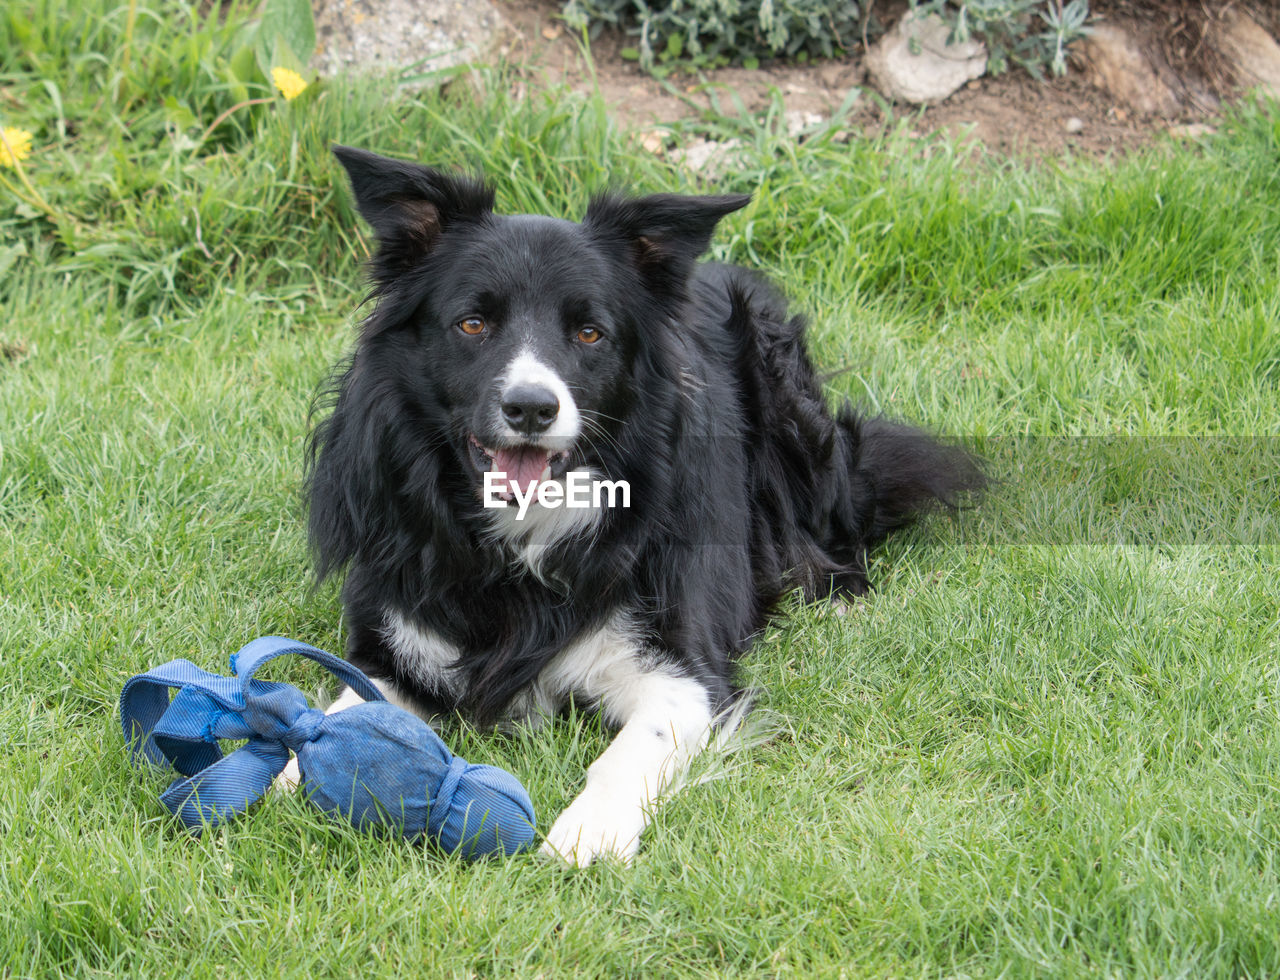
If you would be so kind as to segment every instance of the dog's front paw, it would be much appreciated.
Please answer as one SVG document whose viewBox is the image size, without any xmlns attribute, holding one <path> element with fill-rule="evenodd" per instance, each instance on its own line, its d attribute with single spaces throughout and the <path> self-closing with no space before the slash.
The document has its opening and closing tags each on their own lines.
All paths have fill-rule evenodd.
<svg viewBox="0 0 1280 980">
<path fill-rule="evenodd" d="M 272 789 L 276 792 L 282 792 L 287 793 L 295 791 L 300 784 L 301 780 L 300 770 L 296 756 L 291 756 L 283 771 L 274 779 Z"/>
<path fill-rule="evenodd" d="M 618 803 L 616 797 L 586 789 L 554 822 L 540 850 L 541 855 L 558 861 L 570 867 L 586 867 L 597 859 L 614 858 L 628 865 L 638 852 L 640 837 L 647 823 L 644 811 L 639 805 Z"/>
</svg>

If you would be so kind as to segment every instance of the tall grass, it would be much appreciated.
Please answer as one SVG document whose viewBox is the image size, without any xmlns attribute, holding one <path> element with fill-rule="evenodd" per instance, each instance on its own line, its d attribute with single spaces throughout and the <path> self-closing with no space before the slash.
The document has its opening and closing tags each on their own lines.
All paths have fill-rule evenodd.
<svg viewBox="0 0 1280 980">
<path fill-rule="evenodd" d="M 716 256 L 760 265 L 807 309 L 832 394 L 970 439 L 988 451 L 1005 482 L 988 508 L 902 536 L 875 557 L 878 592 L 846 614 L 791 604 L 742 665 L 777 725 L 770 740 L 662 808 L 636 865 L 567 875 L 526 857 L 474 866 L 330 825 L 298 798 L 272 798 L 232 825 L 194 841 L 177 830 L 155 800 L 167 778 L 128 766 L 114 708 L 126 677 L 177 655 L 215 669 L 252 636 L 283 632 L 337 650 L 344 637 L 335 592 L 310 586 L 298 484 L 310 395 L 350 340 L 368 245 L 326 146 L 335 141 L 487 173 L 504 208 L 579 215 L 595 188 L 701 191 L 707 184 L 645 152 L 611 125 L 599 102 L 557 91 L 521 97 L 504 69 L 416 95 L 376 81 L 318 81 L 298 99 L 244 106 L 204 137 L 212 121 L 243 100 L 222 71 L 249 11 L 142 5 L 125 53 L 126 5 L 19 0 L 0 13 L 0 122 L 35 134 L 26 172 L 55 214 L 0 194 L 0 705 L 0 962 L 6 975 L 738 975 L 1271 976 L 1279 972 L 1276 468 L 1280 391 L 1280 112 L 1244 106 L 1204 148 L 1153 147 L 1120 162 L 1024 166 L 901 135 L 843 143 L 833 125 L 796 145 L 775 121 L 731 112 L 683 126 L 744 147 L 716 187 L 756 194 L 719 234 Z M 468 759 L 507 766 L 527 782 L 545 830 L 608 737 L 593 718 L 575 718 L 511 737 L 454 729 L 446 737 Z M 318 673 L 289 666 L 278 675 L 314 689 Z"/>
</svg>

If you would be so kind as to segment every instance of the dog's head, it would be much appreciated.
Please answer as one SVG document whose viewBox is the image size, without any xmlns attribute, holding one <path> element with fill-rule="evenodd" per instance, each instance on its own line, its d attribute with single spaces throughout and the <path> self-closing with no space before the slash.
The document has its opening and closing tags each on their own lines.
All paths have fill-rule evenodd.
<svg viewBox="0 0 1280 980">
<path fill-rule="evenodd" d="M 603 446 L 615 441 L 636 400 L 637 365 L 647 360 L 655 333 L 675 329 L 695 260 L 707 247 L 717 221 L 749 201 L 742 195 L 700 197 L 660 195 L 630 199 L 613 196 L 596 197 L 581 224 L 549 217 L 495 214 L 493 192 L 479 181 L 345 147 L 334 150 L 349 175 L 358 209 L 374 230 L 379 246 L 372 265 L 378 305 L 365 330 L 357 360 L 366 357 L 365 370 L 381 373 L 388 396 L 400 399 L 431 439 L 447 441 L 453 463 L 478 494 L 486 471 L 499 471 L 521 486 L 562 476 L 568 467 L 590 466 Z"/>
</svg>

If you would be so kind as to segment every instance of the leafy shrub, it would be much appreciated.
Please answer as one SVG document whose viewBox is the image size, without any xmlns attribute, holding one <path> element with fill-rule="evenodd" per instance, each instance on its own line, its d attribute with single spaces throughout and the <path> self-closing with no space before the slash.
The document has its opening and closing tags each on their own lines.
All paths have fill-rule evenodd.
<svg viewBox="0 0 1280 980">
<path fill-rule="evenodd" d="M 606 24 L 625 29 L 638 37 L 638 47 L 626 50 L 650 71 L 660 64 L 683 63 L 699 68 L 737 62 L 753 68 L 761 59 L 779 57 L 802 59 L 817 55 L 829 58 L 861 41 L 865 28 L 861 18 L 871 14 L 866 4 L 852 0 L 567 0 L 563 9 L 566 20 L 577 28 L 589 26 L 593 31 Z M 1039 77 L 1046 64 L 1056 76 L 1066 72 L 1066 46 L 1084 32 L 1089 0 L 912 0 L 912 6 L 922 13 L 937 13 L 951 26 L 953 42 L 975 36 L 987 43 L 990 69 L 996 75 L 1015 62 Z"/>
<path fill-rule="evenodd" d="M 988 51 L 988 70 L 993 74 L 1001 74 L 1011 62 L 1021 65 L 1037 78 L 1042 77 L 1042 69 L 1047 64 L 1053 74 L 1060 76 L 1066 74 L 1066 46 L 1085 32 L 1084 25 L 1089 13 L 1088 0 L 929 0 L 912 0 L 912 5 L 920 14 L 937 13 L 952 29 L 950 43 L 964 42 L 974 35 L 986 44 Z"/>
<path fill-rule="evenodd" d="M 803 58 L 813 55 L 831 57 L 854 43 L 861 35 L 861 3 L 854 0 L 566 0 L 564 14 L 568 22 L 578 28 L 606 24 L 625 28 L 638 36 L 638 47 L 629 51 L 649 70 L 659 63 L 680 62 L 708 68 L 736 61 L 752 68 L 760 59 L 776 57 Z"/>
</svg>

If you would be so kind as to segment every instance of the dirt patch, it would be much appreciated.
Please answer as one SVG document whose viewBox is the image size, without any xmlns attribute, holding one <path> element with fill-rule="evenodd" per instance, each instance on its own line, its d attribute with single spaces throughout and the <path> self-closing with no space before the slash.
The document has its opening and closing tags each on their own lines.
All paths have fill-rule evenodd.
<svg viewBox="0 0 1280 980">
<path fill-rule="evenodd" d="M 567 84 L 578 90 L 597 88 L 621 125 L 642 131 L 657 124 L 696 116 L 718 100 L 724 107 L 760 112 L 779 96 L 796 128 L 836 112 L 853 88 L 861 90 L 846 119 L 849 130 L 871 136 L 903 121 L 915 133 L 967 134 L 998 154 L 1054 158 L 1066 153 L 1101 156 L 1124 152 L 1147 143 L 1172 128 L 1176 135 L 1198 134 L 1213 121 L 1221 105 L 1216 97 L 1191 100 L 1171 117 L 1144 116 L 1089 83 L 1078 69 L 1064 78 L 1042 83 L 1019 69 L 973 81 L 943 103 L 922 108 L 886 104 L 868 85 L 861 53 L 809 65 L 767 65 L 758 69 L 726 68 L 699 74 L 656 79 L 619 55 L 626 41 L 618 32 L 604 32 L 592 43 L 589 61 L 577 37 L 560 20 L 557 0 L 510 0 L 502 8 L 514 31 L 503 52 L 512 62 L 524 65 L 525 79 Z M 1174 0 L 1162 16 L 1152 13 L 1150 3 L 1104 0 L 1093 5 L 1101 17 L 1141 33 L 1145 45 L 1167 63 L 1217 73 L 1215 81 L 1225 87 L 1233 81 L 1215 63 L 1203 40 L 1208 7 L 1202 0 Z M 1275 32 L 1280 16 L 1263 3 L 1260 12 L 1247 5 L 1258 21 Z M 890 24 L 900 3 L 877 7 L 877 14 Z"/>
<path fill-rule="evenodd" d="M 26 359 L 30 352 L 30 346 L 21 339 L 10 341 L 0 337 L 0 365 L 18 363 Z"/>
</svg>

